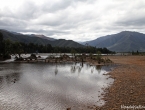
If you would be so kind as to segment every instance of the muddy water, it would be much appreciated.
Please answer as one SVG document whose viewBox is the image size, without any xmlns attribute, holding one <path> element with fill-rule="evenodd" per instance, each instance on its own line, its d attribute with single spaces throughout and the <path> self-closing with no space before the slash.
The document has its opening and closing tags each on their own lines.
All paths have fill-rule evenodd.
<svg viewBox="0 0 145 110">
<path fill-rule="evenodd" d="M 113 79 L 107 77 L 110 77 L 107 75 L 102 75 L 105 74 L 109 71 L 111 67 L 107 66 L 99 67 L 101 66 L 91 66 L 87 64 L 83 64 L 83 65 L 79 63 L 76 64 L 72 63 L 62 64 L 58 64 L 50 63 L 52 64 L 42 63 L 7 63 L 5 64 L 0 64 L 0 110 L 36 110 L 64 110 L 69 107 L 73 108 L 72 109 L 72 110 L 87 109 L 87 106 L 94 106 L 92 105 L 102 106 L 105 102 L 101 99 L 100 95 L 101 95 L 103 91 L 101 88 L 103 88 L 107 87 L 111 84 L 113 83 Z"/>
</svg>

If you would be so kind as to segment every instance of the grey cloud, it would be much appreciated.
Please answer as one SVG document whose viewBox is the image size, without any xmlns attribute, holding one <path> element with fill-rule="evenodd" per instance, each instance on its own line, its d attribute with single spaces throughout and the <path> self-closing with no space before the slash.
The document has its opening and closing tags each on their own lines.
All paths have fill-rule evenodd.
<svg viewBox="0 0 145 110">
<path fill-rule="evenodd" d="M 1 16 L 0 21 L 1 26 L 7 26 L 18 27 L 16 26 L 20 27 L 18 26 L 24 26 L 25 27 L 26 26 L 26 22 L 22 20 L 17 19 L 8 17 L 2 17 Z"/>
<path fill-rule="evenodd" d="M 33 19 L 38 16 L 40 15 L 38 15 L 39 13 L 39 7 L 34 4 L 36 3 L 30 2 L 26 2 L 26 3 L 20 6 L 18 11 L 16 13 L 17 17 L 21 19 L 25 19 L 30 20 L 28 19 Z"/>
<path fill-rule="evenodd" d="M 141 18 L 141 19 L 127 20 L 117 22 L 118 25 L 125 26 L 135 26 L 133 27 L 140 26 L 144 26 L 145 24 L 145 18 Z"/>
<path fill-rule="evenodd" d="M 139 9 L 131 10 L 130 10 L 127 12 L 122 16 L 115 22 L 113 23 L 115 23 L 122 26 L 135 26 L 133 27 L 140 26 L 144 26 L 145 24 L 145 15 L 142 13 L 145 13 L 145 10 L 142 10 L 141 12 L 140 7 Z"/>
<path fill-rule="evenodd" d="M 59 0 L 61 1 L 52 2 L 52 3 L 49 1 L 42 5 L 44 6 L 42 6 L 43 8 L 42 7 L 43 11 L 52 12 L 54 12 L 66 9 L 67 8 L 70 6 L 74 6 L 72 7 L 77 6 L 75 5 L 79 2 L 84 2 L 91 3 L 94 1 L 92 0 Z"/>
<path fill-rule="evenodd" d="M 53 12 L 57 11 L 62 10 L 70 6 L 71 4 L 71 0 L 60 0 L 62 1 L 52 3 L 50 2 L 45 3 L 42 7 L 42 10 L 50 13 Z"/>
<path fill-rule="evenodd" d="M 18 30 L 24 33 L 30 32 L 29 33 L 33 32 L 34 33 L 43 34 L 48 36 L 52 36 L 57 34 L 58 35 L 65 34 L 69 34 L 69 33 L 65 31 L 58 30 L 54 29 L 56 30 L 50 30 L 38 29 L 39 30 L 29 29 L 28 30 L 26 29 L 24 30 Z"/>
<path fill-rule="evenodd" d="M 145 26 L 145 15 L 144 17 L 145 10 L 144 5 L 145 7 L 145 1 L 143 0 L 134 0 L 134 2 L 123 0 L 111 0 L 107 2 L 99 0 L 53 0 L 55 1 L 48 0 L 44 2 L 44 3 L 40 5 L 35 3 L 35 1 L 29 0 L 30 1 L 25 1 L 24 4 L 20 5 L 17 10 L 11 10 L 11 6 L 10 8 L 9 5 L 2 9 L 0 7 L 0 26 L 1 30 L 2 28 L 18 32 L 28 33 L 35 33 L 44 34 L 50 37 L 54 35 L 58 35 L 61 39 L 63 37 L 73 39 L 77 38 L 77 40 L 82 40 L 86 39 L 86 40 L 95 38 L 112 33 L 114 33 L 125 30 L 125 29 L 134 30 L 140 31 L 145 33 L 142 28 L 144 28 Z M 101 4 L 99 3 L 97 2 L 101 2 Z"/>
<path fill-rule="evenodd" d="M 14 15 L 9 8 L 5 8 L 2 10 L 0 10 L 0 17 L 1 15 L 0 19 L 2 17 L 14 17 Z"/>
<path fill-rule="evenodd" d="M 18 19 L 26 19 L 33 18 L 36 13 L 37 15 L 37 11 L 38 7 L 36 6 L 35 5 L 33 2 L 26 2 L 25 4 L 18 6 L 20 7 L 16 10 L 11 10 L 8 6 L 6 7 L 2 10 L 0 10 L 0 14 L 2 17 L 6 17 Z"/>
</svg>

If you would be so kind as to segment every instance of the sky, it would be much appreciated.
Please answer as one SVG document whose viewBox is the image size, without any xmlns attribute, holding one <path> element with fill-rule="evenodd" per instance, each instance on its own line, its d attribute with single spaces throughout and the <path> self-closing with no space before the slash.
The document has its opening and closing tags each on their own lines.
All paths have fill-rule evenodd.
<svg viewBox="0 0 145 110">
<path fill-rule="evenodd" d="M 66 39 L 83 42 L 84 41 L 94 40 L 95 39 L 102 36 L 118 33 L 122 31 L 135 31 L 145 33 L 145 0 L 0 0 L 0 29 L 4 29 L 7 30 L 21 33 L 26 34 L 42 34 L 48 37 L 59 39 Z"/>
</svg>

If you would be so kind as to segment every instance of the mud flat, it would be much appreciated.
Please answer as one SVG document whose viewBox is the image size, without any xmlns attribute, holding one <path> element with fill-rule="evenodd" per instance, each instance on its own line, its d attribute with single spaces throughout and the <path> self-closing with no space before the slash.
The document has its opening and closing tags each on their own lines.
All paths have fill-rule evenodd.
<svg viewBox="0 0 145 110">
<path fill-rule="evenodd" d="M 145 108 L 145 56 L 108 56 L 109 60 L 110 58 L 114 63 L 119 64 L 114 70 L 107 74 L 110 74 L 113 79 L 114 77 L 114 81 L 113 85 L 106 89 L 105 90 L 104 98 L 102 98 L 106 101 L 105 106 L 93 108 L 96 110 L 132 110 L 134 109 L 130 107 L 132 107 L 140 109 L 144 110 Z M 129 107 L 128 109 L 125 107 Z"/>
</svg>

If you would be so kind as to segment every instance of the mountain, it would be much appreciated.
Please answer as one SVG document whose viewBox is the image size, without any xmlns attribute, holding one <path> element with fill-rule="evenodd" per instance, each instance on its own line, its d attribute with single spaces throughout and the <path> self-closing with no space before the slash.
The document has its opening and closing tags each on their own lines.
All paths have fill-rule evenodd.
<svg viewBox="0 0 145 110">
<path fill-rule="evenodd" d="M 29 44 L 27 43 L 32 43 L 36 44 L 43 45 L 51 44 L 52 46 L 65 47 L 76 47 L 74 48 L 80 47 L 84 47 L 84 46 L 76 42 L 71 40 L 59 39 L 47 38 L 46 36 L 42 35 L 37 35 L 33 34 L 29 35 L 19 34 L 21 33 L 12 32 L 5 30 L 0 29 L 0 31 L 3 35 L 4 39 L 8 39 L 14 42 L 21 42 L 25 43 Z"/>
<path fill-rule="evenodd" d="M 44 36 L 44 35 L 32 34 L 28 36 L 34 37 L 38 37 L 44 39 L 50 40 L 51 41 L 55 41 L 56 39 Z"/>
<path fill-rule="evenodd" d="M 80 44 L 75 42 L 72 40 L 58 39 L 60 40 L 57 40 L 53 41 L 53 45 L 62 47 L 66 47 L 66 45 L 69 47 L 73 47 L 71 46 L 76 47 L 84 47 L 84 46 Z"/>
<path fill-rule="evenodd" d="M 8 39 L 14 42 L 18 42 L 29 43 L 41 44 L 44 45 L 49 43 L 50 41 L 43 39 L 42 39 L 38 37 L 30 37 L 29 35 L 17 34 L 15 32 L 11 32 L 6 30 L 0 30 L 0 31 L 3 35 L 4 39 Z"/>
<path fill-rule="evenodd" d="M 105 47 L 112 51 L 121 52 L 128 52 L 137 51 L 137 50 L 141 52 L 145 52 L 145 34 L 140 33 L 136 32 L 127 31 L 123 31 L 121 32 L 116 34 L 104 36 L 91 41 L 84 42 L 83 44 L 87 44 L 86 43 L 89 45 L 99 47 Z"/>
</svg>

